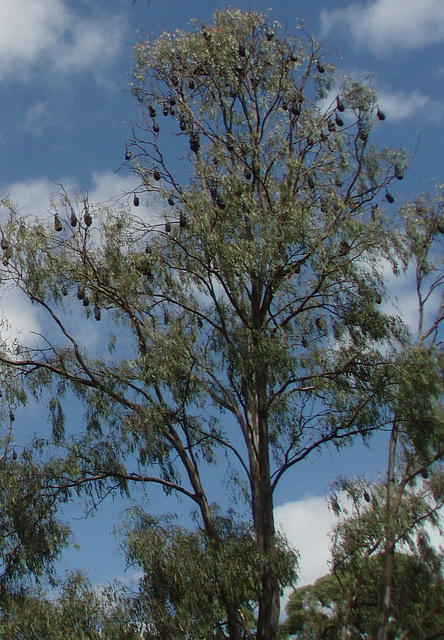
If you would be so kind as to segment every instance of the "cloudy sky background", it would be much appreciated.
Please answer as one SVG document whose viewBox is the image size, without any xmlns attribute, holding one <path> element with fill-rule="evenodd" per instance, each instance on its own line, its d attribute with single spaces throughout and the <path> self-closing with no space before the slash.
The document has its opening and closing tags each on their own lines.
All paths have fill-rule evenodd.
<svg viewBox="0 0 444 640">
<path fill-rule="evenodd" d="M 163 29 L 185 28 L 192 17 L 208 21 L 216 8 L 225 8 L 229 4 L 210 0 L 152 0 L 151 5 L 141 0 L 134 5 L 131 0 L 0 0 L 0 82 L 2 101 L 0 108 L 0 197 L 8 195 L 22 212 L 50 218 L 49 199 L 63 186 L 71 193 L 88 192 L 92 202 L 102 202 L 132 191 L 138 184 L 127 168 L 122 168 L 126 139 L 130 137 L 129 122 L 137 116 L 137 104 L 129 92 L 132 46 L 147 34 L 154 35 Z M 306 30 L 324 44 L 327 59 L 343 72 L 364 80 L 370 73 L 386 120 L 376 127 L 375 143 L 380 146 L 405 147 L 412 160 L 404 180 L 394 186 L 395 206 L 429 188 L 432 179 L 444 182 L 443 134 L 444 130 L 444 3 L 440 0 L 303 1 L 235 2 L 233 6 L 259 9 L 280 21 L 289 34 L 294 32 L 299 18 L 306 21 Z M 328 531 L 333 521 L 324 497 L 337 469 L 373 477 L 384 463 L 385 442 L 379 438 L 371 452 L 360 446 L 352 452 L 329 452 L 304 463 L 282 485 L 277 496 L 277 518 L 302 555 L 301 580 L 308 583 L 327 571 Z M 123 572 L 123 561 L 114 555 L 109 531 L 118 503 L 109 503 L 95 520 L 78 521 L 78 540 L 84 543 L 79 551 L 69 553 L 64 566 L 74 563 L 91 569 L 91 577 L 101 582 Z M 21 327 L 25 334 L 39 327 L 39 316 L 25 308 L 15 292 L 1 292 L 0 304 L 14 327 Z M 399 305 L 406 318 L 414 318 L 414 299 L 403 290 Z M 38 423 L 38 408 L 32 422 Z"/>
</svg>

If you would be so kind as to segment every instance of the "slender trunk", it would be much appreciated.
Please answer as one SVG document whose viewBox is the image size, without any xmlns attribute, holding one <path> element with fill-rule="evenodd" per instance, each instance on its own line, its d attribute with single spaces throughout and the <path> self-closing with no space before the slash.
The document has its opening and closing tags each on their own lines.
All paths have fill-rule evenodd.
<svg viewBox="0 0 444 640">
<path fill-rule="evenodd" d="M 280 609 L 280 595 L 278 578 L 273 567 L 273 560 L 276 550 L 276 539 L 274 519 L 272 483 L 271 485 L 268 433 L 268 426 L 266 412 L 261 406 L 265 394 L 265 393 L 250 398 L 252 402 L 250 416 L 253 425 L 254 441 L 250 443 L 251 491 L 254 529 L 261 565 L 261 589 L 258 603 L 257 640 L 276 640 Z"/>
<path fill-rule="evenodd" d="M 353 581 L 353 583 L 349 590 L 347 598 L 347 602 L 340 630 L 339 635 L 340 640 L 346 640 L 349 636 L 348 629 L 353 608 L 355 603 L 355 599 L 356 581 Z"/>
<path fill-rule="evenodd" d="M 391 603 L 391 597 L 394 565 L 395 543 L 395 512 L 397 507 L 395 499 L 395 472 L 396 450 L 398 435 L 398 429 L 396 420 L 393 425 L 390 439 L 389 452 L 387 482 L 386 513 L 386 521 L 385 544 L 379 606 L 374 629 L 372 640 L 385 640 L 386 636 L 386 629 Z"/>
</svg>

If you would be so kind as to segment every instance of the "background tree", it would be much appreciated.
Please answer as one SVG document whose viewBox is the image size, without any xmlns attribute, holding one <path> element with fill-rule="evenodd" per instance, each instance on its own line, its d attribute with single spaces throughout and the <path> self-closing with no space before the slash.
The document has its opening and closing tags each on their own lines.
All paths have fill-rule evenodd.
<svg viewBox="0 0 444 640">
<path fill-rule="evenodd" d="M 49 483 L 51 464 L 41 464 L 32 450 L 18 446 L 14 446 L 13 433 L 14 412 L 9 404 L 6 411 L 1 411 L 5 432 L 0 439 L 0 610 L 11 594 L 19 591 L 36 580 L 50 581 L 54 580 L 53 564 L 68 541 L 68 529 L 57 516 L 57 508 L 67 499 L 67 494 Z M 11 397 L 7 394 L 5 398 L 6 404 Z"/>
<path fill-rule="evenodd" d="M 398 232 L 377 204 L 394 201 L 387 185 L 403 176 L 406 160 L 401 152 L 377 152 L 371 144 L 371 129 L 383 118 L 372 89 L 346 78 L 337 91 L 332 70 L 314 40 L 278 36 L 279 27 L 254 12 L 226 11 L 215 14 L 214 23 L 137 44 L 134 91 L 141 107 L 141 122 L 125 155 L 141 178 L 140 194 L 134 193 L 134 206 L 140 206 L 139 195 L 148 198 L 149 210 L 136 218 L 125 208 L 93 208 L 86 197 L 72 203 L 64 192 L 53 207 L 53 225 L 22 218 L 8 200 L 9 218 L 2 226 L 3 282 L 20 288 L 46 315 L 45 338 L 11 351 L 5 342 L 0 357 L 4 366 L 3 383 L 6 387 L 12 371 L 34 392 L 49 389 L 55 451 L 65 465 L 53 487 L 88 491 L 96 500 L 113 490 L 129 491 L 130 485 L 157 484 L 192 501 L 198 523 L 195 534 L 184 536 L 178 528 L 141 529 L 171 553 L 179 545 L 193 551 L 194 567 L 209 565 L 201 556 L 222 558 L 202 637 L 217 631 L 226 637 L 274 640 L 278 628 L 279 596 L 294 574 L 294 555 L 285 552 L 274 527 L 273 495 L 283 474 L 327 441 L 339 447 L 358 435 L 365 438 L 387 422 L 383 396 L 389 373 L 390 350 L 404 334 L 401 324 L 381 311 L 384 288 L 381 260 L 395 261 Z M 193 636 L 193 626 L 181 607 L 193 584 L 176 578 L 177 593 L 156 591 L 155 579 L 170 566 L 154 566 L 130 545 L 130 555 L 148 571 L 142 588 L 160 601 L 153 637 L 172 624 L 177 637 Z M 229 468 L 236 498 L 247 502 L 249 515 L 242 526 L 214 505 L 216 468 L 224 485 Z M 64 430 L 63 395 L 69 388 L 85 406 L 85 432 Z M 225 578 L 239 566 L 231 563 L 234 541 L 241 542 L 250 576 L 237 584 Z M 101 321 L 101 341 L 97 349 L 87 348 L 78 315 L 83 309 L 89 322 Z M 174 162 L 188 152 L 191 177 L 186 176 L 185 162 Z M 255 610 L 256 623 L 247 618 L 248 610 Z M 109 356 L 99 348 L 108 340 Z"/>
<path fill-rule="evenodd" d="M 383 479 L 372 482 L 361 479 L 338 481 L 338 489 L 345 492 L 347 506 L 342 509 L 335 494 L 331 504 L 338 515 L 342 512 L 343 517 L 336 527 L 333 548 L 333 568 L 339 583 L 333 576 L 318 588 L 340 585 L 342 608 L 336 610 L 336 623 L 330 627 L 340 631 L 340 638 L 356 637 L 356 615 L 361 616 L 364 602 L 366 607 L 365 624 L 361 625 L 361 632 L 377 640 L 389 637 L 439 637 L 442 627 L 441 589 L 437 586 L 430 601 L 430 590 L 418 585 L 409 570 L 409 579 L 401 581 L 403 598 L 410 592 L 413 600 L 408 607 L 408 616 L 399 615 L 399 606 L 404 604 L 394 592 L 399 588 L 399 577 L 407 566 L 416 567 L 418 579 L 422 579 L 425 566 L 430 561 L 430 572 L 436 571 L 441 581 L 440 562 L 430 547 L 426 525 L 433 526 L 442 532 L 440 514 L 444 501 L 444 431 L 442 399 L 443 384 L 442 347 L 440 324 L 443 318 L 442 194 L 439 189 L 435 195 L 425 194 L 403 207 L 401 214 L 405 224 L 404 242 L 418 301 L 418 327 L 410 342 L 393 362 L 391 380 L 385 399 L 391 417 L 388 421 L 389 438 L 387 472 Z M 304 594 L 299 589 L 291 606 L 293 618 L 297 617 L 296 604 Z M 374 597 L 375 588 L 379 590 L 379 598 Z M 309 595 L 317 591 L 308 588 Z M 369 587 L 373 596 L 365 592 Z"/>
<path fill-rule="evenodd" d="M 355 640 L 372 637 L 379 604 L 380 581 L 379 577 L 383 570 L 384 560 L 382 554 L 374 554 L 366 564 L 357 581 L 355 572 L 341 571 L 340 580 L 336 574 L 329 574 L 318 579 L 314 584 L 301 587 L 294 591 L 287 605 L 288 616 L 282 627 L 282 633 L 300 640 L 349 638 Z M 429 547 L 425 547 L 423 555 L 419 557 L 405 553 L 397 554 L 394 565 L 393 588 L 389 620 L 386 630 L 386 640 L 402 639 L 421 640 L 439 638 L 442 633 L 444 618 L 444 584 L 442 570 L 442 557 L 438 557 Z M 348 618 L 345 632 L 344 619 Z"/>
<path fill-rule="evenodd" d="M 23 638 L 30 640 L 57 640 L 61 637 L 68 640 L 141 640 L 144 627 L 137 618 L 127 594 L 116 587 L 109 587 L 101 590 L 91 585 L 79 573 L 67 576 L 59 587 L 57 595 L 48 596 L 44 591 L 36 588 L 14 594 L 3 606 L 0 615 L 0 631 L 4 637 L 16 640 Z"/>
</svg>

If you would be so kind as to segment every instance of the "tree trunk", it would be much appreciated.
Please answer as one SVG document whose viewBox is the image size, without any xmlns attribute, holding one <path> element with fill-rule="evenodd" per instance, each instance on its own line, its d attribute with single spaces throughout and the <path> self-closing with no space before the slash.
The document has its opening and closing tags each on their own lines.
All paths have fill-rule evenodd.
<svg viewBox="0 0 444 640">
<path fill-rule="evenodd" d="M 261 590 L 258 603 L 257 640 L 275 640 L 279 623 L 280 603 L 279 583 L 273 565 L 276 548 L 272 485 L 271 486 L 268 434 L 268 425 L 265 408 L 260 408 L 266 393 L 264 388 L 263 393 L 255 395 L 251 408 L 250 415 L 252 427 L 253 438 L 249 445 L 251 476 L 251 487 L 253 519 L 256 541 L 261 564 Z"/>
<path fill-rule="evenodd" d="M 383 571 L 381 582 L 380 600 L 372 640 L 385 640 L 386 636 L 386 629 L 391 603 L 392 582 L 393 578 L 395 545 L 395 512 L 397 508 L 395 501 L 395 470 L 396 450 L 398 434 L 398 427 L 395 419 L 392 429 L 389 447 L 389 452 L 387 482 L 386 513 L 386 521 L 385 544 L 383 564 Z"/>
</svg>

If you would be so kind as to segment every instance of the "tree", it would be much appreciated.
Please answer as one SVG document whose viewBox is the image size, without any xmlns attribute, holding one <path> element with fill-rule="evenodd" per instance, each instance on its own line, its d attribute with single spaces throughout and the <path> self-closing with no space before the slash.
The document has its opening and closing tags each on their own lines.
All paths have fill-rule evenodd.
<svg viewBox="0 0 444 640">
<path fill-rule="evenodd" d="M 380 587 L 378 578 L 383 568 L 384 560 L 381 554 L 373 555 L 357 581 L 354 571 L 342 570 L 340 577 L 334 574 L 329 574 L 318 579 L 314 584 L 301 587 L 294 591 L 287 605 L 288 617 L 282 626 L 282 631 L 298 640 L 350 638 L 354 640 L 371 638 L 379 605 L 379 593 Z M 388 640 L 401 639 L 422 640 L 441 637 L 444 619 L 444 584 L 442 572 L 442 559 L 429 550 L 420 558 L 403 552 L 396 556 L 392 604 L 386 634 Z M 345 617 L 347 619 L 347 635 L 343 635 Z"/>
<path fill-rule="evenodd" d="M 295 556 L 286 551 L 275 530 L 272 497 L 283 474 L 327 442 L 340 446 L 359 436 L 366 439 L 386 421 L 383 399 L 389 376 L 390 349 L 406 335 L 399 321 L 384 314 L 380 306 L 385 293 L 382 260 L 395 264 L 399 240 L 395 222 L 385 215 L 382 201 L 394 202 L 387 185 L 404 174 L 405 154 L 371 146 L 371 129 L 384 118 L 371 87 L 345 78 L 336 93 L 334 71 L 316 41 L 279 35 L 279 24 L 270 24 L 260 13 L 235 11 L 217 12 L 213 23 L 137 45 L 133 89 L 142 110 L 126 157 L 142 180 L 133 206 L 144 196 L 150 208 L 137 218 L 126 206 L 95 208 L 84 196 L 72 202 L 64 191 L 53 205 L 53 224 L 22 218 L 8 199 L 9 219 L 2 227 L 3 283 L 18 287 L 46 316 L 45 338 L 9 351 L 5 342 L 1 352 L 4 385 L 12 377 L 36 393 L 49 389 L 54 432 L 52 456 L 60 455 L 60 469 L 52 481 L 57 489 L 87 491 L 99 501 L 107 492 L 153 483 L 190 500 L 196 510 L 197 530 L 188 536 L 176 527 L 156 526 L 142 518 L 136 529 L 169 553 L 191 548 L 192 567 L 216 583 L 200 631 L 201 637 L 251 638 L 274 640 L 278 627 L 280 593 L 294 576 Z M 155 578 L 173 570 L 170 564 L 154 567 L 130 544 L 129 555 L 148 571 L 143 588 L 159 616 L 150 631 L 155 638 L 162 628 L 173 628 L 175 637 L 189 637 L 195 631 L 179 607 L 194 585 L 175 578 L 176 594 L 156 589 Z M 224 463 L 233 479 L 232 489 L 251 514 L 243 523 L 217 509 L 215 471 L 225 486 Z M 85 405 L 85 432 L 64 430 L 63 396 L 69 390 Z M 79 317 L 84 309 L 86 322 L 100 321 L 100 346 L 109 341 L 110 353 L 86 347 Z M 233 563 L 233 540 L 241 543 L 244 555 Z M 218 575 L 211 574 L 206 558 L 217 559 Z M 237 583 L 240 559 L 249 575 Z M 187 179 L 184 161 L 175 162 L 187 154 L 191 177 Z"/>
<path fill-rule="evenodd" d="M 57 640 L 61 638 L 69 640 L 141 640 L 143 628 L 139 624 L 126 594 L 113 587 L 102 589 L 95 588 L 78 573 L 67 576 L 59 587 L 57 596 L 48 597 L 42 590 L 37 588 L 19 592 L 10 597 L 2 608 L 0 615 L 0 631 L 3 637 L 30 640 Z"/>
<path fill-rule="evenodd" d="M 13 445 L 13 424 L 15 416 L 10 408 L 6 413 L 2 411 L 2 418 L 6 426 L 5 432 L 0 438 L 0 610 L 11 593 L 19 591 L 35 580 L 53 581 L 52 564 L 68 541 L 68 529 L 57 516 L 56 508 L 66 500 L 67 493 L 47 486 L 51 465 L 40 463 L 32 450 Z"/>
<path fill-rule="evenodd" d="M 364 562 L 375 553 L 380 553 L 383 563 L 380 579 L 380 605 L 375 619 L 373 639 L 384 640 L 391 610 L 391 593 L 397 547 L 408 544 L 414 551 L 416 535 L 425 536 L 424 524 L 428 523 L 440 528 L 439 512 L 444 504 L 444 428 L 442 398 L 443 384 L 442 346 L 440 328 L 443 317 L 443 283 L 442 236 L 444 229 L 441 222 L 443 206 L 442 194 L 438 191 L 435 195 L 425 194 L 403 207 L 401 214 L 405 227 L 404 243 L 410 257 L 418 306 L 418 330 L 409 347 L 404 349 L 393 362 L 392 385 L 386 396 L 389 431 L 387 474 L 385 479 L 376 483 L 374 490 L 362 486 L 362 482 L 352 483 L 346 481 L 341 483 L 355 506 L 355 514 L 337 528 L 337 538 L 334 548 L 334 562 L 355 561 L 355 575 L 359 575 Z M 366 506 L 363 497 L 371 504 Z"/>
<path fill-rule="evenodd" d="M 337 492 L 332 498 L 332 507 L 341 518 L 335 529 L 332 552 L 334 575 L 307 589 L 307 600 L 303 589 L 299 589 L 291 604 L 292 627 L 322 601 L 321 595 L 333 585 L 335 608 L 335 623 L 328 627 L 342 638 L 356 637 L 358 625 L 361 633 L 376 640 L 393 637 L 438 638 L 442 629 L 442 587 L 431 587 L 430 574 L 420 586 L 428 565 L 442 582 L 440 559 L 430 546 L 426 524 L 443 531 L 439 515 L 444 503 L 444 429 L 442 399 L 443 384 L 442 349 L 440 327 L 443 317 L 442 207 L 442 193 L 424 194 L 402 208 L 401 215 L 405 225 L 404 243 L 411 261 L 410 269 L 418 304 L 418 330 L 413 334 L 410 346 L 404 345 L 403 351 L 393 360 L 391 382 L 384 399 L 387 409 L 388 450 L 387 473 L 375 481 L 362 478 L 340 480 L 336 487 L 343 497 L 339 501 Z M 324 611 L 312 623 L 329 625 L 332 621 Z M 365 622 L 355 622 L 361 619 L 365 604 Z M 309 624 L 305 621 L 303 625 L 307 635 Z M 408 575 L 400 580 L 408 566 Z M 302 609 L 297 611 L 298 601 Z"/>
</svg>

